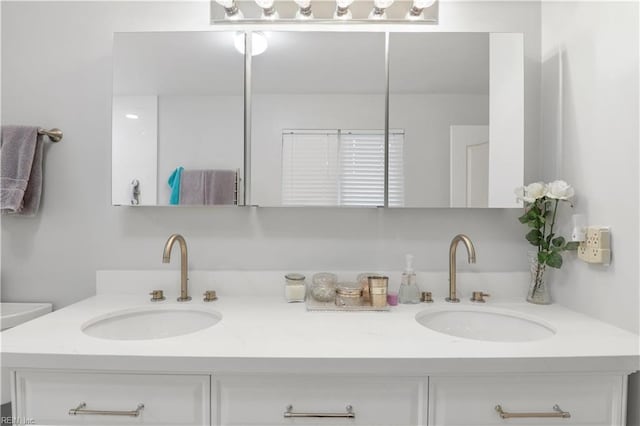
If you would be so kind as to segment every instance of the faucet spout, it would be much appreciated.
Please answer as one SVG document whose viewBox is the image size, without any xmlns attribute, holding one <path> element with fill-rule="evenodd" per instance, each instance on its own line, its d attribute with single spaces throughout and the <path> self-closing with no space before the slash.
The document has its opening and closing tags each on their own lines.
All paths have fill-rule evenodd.
<svg viewBox="0 0 640 426">
<path fill-rule="evenodd" d="M 180 296 L 177 300 L 180 302 L 192 300 L 188 293 L 188 257 L 186 241 L 182 235 L 178 234 L 172 234 L 168 239 L 164 247 L 162 261 L 164 263 L 169 263 L 171 256 L 171 250 L 176 240 L 179 244 L 181 255 L 181 275 Z"/>
<path fill-rule="evenodd" d="M 475 248 L 470 238 L 463 234 L 457 234 L 451 242 L 449 253 L 449 295 L 445 300 L 448 302 L 457 303 L 461 299 L 457 298 L 456 279 L 456 254 L 458 243 L 462 241 L 467 250 L 468 258 L 468 263 L 472 264 L 476 262 L 476 255 Z"/>
</svg>

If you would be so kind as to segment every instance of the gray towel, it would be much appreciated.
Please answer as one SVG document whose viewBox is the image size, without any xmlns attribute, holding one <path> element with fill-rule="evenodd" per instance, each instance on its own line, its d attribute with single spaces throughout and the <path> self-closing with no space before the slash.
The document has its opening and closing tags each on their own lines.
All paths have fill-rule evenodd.
<svg viewBox="0 0 640 426">
<path fill-rule="evenodd" d="M 36 214 L 39 207 L 42 189 L 42 167 L 43 147 L 42 136 L 38 134 L 38 128 L 26 126 L 2 126 L 0 144 L 0 208 L 3 213 L 14 213 L 19 215 L 32 216 Z"/>
<path fill-rule="evenodd" d="M 184 170 L 181 175 L 180 192 L 180 204 L 185 205 L 231 205 L 235 204 L 236 179 L 236 170 Z"/>
</svg>

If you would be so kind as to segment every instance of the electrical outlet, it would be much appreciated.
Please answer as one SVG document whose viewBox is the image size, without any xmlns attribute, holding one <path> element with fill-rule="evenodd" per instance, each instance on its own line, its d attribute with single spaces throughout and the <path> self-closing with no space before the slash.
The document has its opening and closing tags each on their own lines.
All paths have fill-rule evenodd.
<svg viewBox="0 0 640 426">
<path fill-rule="evenodd" d="M 578 250 L 578 258 L 588 263 L 605 264 L 609 265 L 611 256 L 610 243 L 610 232 L 608 227 L 596 226 L 586 228 L 586 240 L 580 243 Z"/>
</svg>

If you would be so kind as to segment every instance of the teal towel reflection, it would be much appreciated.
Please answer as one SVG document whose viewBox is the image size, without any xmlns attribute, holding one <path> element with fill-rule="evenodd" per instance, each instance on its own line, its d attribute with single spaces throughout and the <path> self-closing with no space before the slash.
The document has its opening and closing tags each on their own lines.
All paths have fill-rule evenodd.
<svg viewBox="0 0 640 426">
<path fill-rule="evenodd" d="M 173 171 L 168 180 L 168 183 L 171 188 L 171 194 L 169 202 L 170 205 L 178 205 L 180 202 L 180 194 L 181 176 L 184 169 L 181 165 Z"/>
</svg>

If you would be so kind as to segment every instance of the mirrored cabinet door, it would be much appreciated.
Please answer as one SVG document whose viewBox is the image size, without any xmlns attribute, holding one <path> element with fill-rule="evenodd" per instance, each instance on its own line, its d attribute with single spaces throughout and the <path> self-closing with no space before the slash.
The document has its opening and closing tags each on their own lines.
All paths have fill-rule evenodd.
<svg viewBox="0 0 640 426">
<path fill-rule="evenodd" d="M 386 84 L 385 73 L 385 34 L 357 32 L 280 32 L 265 33 L 267 49 L 252 57 L 251 132 L 251 204 L 263 206 L 331 206 L 374 207 L 384 205 L 384 144 Z"/>
<path fill-rule="evenodd" d="M 112 132 L 112 200 L 114 205 L 242 205 L 242 188 L 244 141 L 244 57 L 241 49 L 235 47 L 236 42 L 243 43 L 243 35 L 237 36 L 235 32 L 161 32 L 155 33 L 118 33 L 114 35 L 114 70 Z"/>
<path fill-rule="evenodd" d="M 391 33 L 389 41 L 389 110 L 390 142 L 389 175 L 389 207 L 518 207 L 513 190 L 523 183 L 523 55 L 521 34 L 459 33 Z"/>
</svg>

